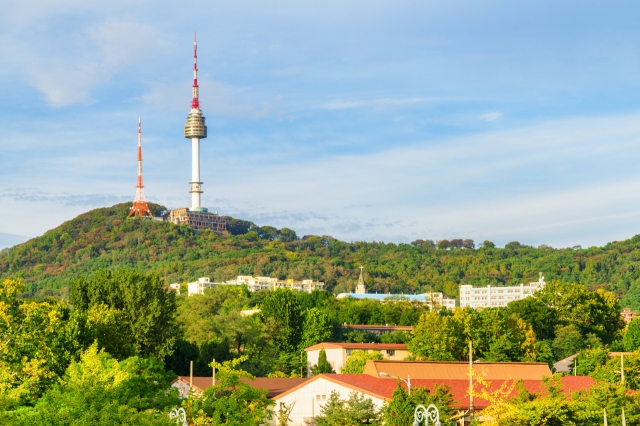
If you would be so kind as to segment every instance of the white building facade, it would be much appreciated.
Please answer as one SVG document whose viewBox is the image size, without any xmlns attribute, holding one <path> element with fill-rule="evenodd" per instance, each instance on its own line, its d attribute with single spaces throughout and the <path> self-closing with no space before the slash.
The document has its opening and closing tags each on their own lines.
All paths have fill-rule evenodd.
<svg viewBox="0 0 640 426">
<path fill-rule="evenodd" d="M 478 287 L 474 287 L 471 285 L 460 285 L 460 307 L 482 308 L 497 307 L 504 307 L 509 303 L 516 300 L 520 300 L 530 296 L 536 291 L 544 287 L 545 284 L 544 277 L 540 272 L 540 277 L 538 282 L 530 282 L 528 285 L 522 284 L 518 286 L 498 287 L 494 286 Z"/>
<path fill-rule="evenodd" d="M 332 378 L 331 375 L 319 375 L 301 385 L 275 397 L 273 410 L 276 414 L 283 403 L 285 407 L 293 407 L 290 416 L 290 426 L 310 426 L 314 424 L 314 417 L 321 415 L 321 410 L 328 400 L 332 392 L 336 392 L 340 395 L 341 399 L 347 399 L 352 392 L 360 390 Z M 377 410 L 381 409 L 386 399 L 379 395 L 366 394 L 360 391 L 361 395 L 371 399 Z M 277 425 L 275 414 L 269 424 L 273 426 Z"/>
<path fill-rule="evenodd" d="M 340 374 L 348 359 L 354 351 L 358 350 L 370 353 L 377 352 L 388 360 L 403 360 L 409 356 L 409 353 L 406 344 L 363 343 L 324 342 L 304 349 L 307 353 L 307 377 L 311 377 L 311 368 L 318 363 L 320 351 L 324 349 L 328 362 L 336 373 Z"/>
<path fill-rule="evenodd" d="M 267 290 L 275 290 L 281 288 L 288 288 L 294 290 L 310 293 L 316 290 L 324 290 L 324 282 L 316 281 L 309 279 L 305 279 L 298 281 L 292 279 L 280 280 L 278 278 L 266 277 L 238 276 L 235 281 L 228 281 L 229 284 L 246 285 L 250 291 Z"/>
<path fill-rule="evenodd" d="M 236 280 L 232 280 L 224 282 L 211 282 L 209 277 L 201 277 L 196 281 L 188 284 L 188 295 L 203 294 L 206 288 L 213 288 L 219 285 L 246 285 L 249 291 L 254 292 L 260 290 L 275 290 L 281 288 L 287 288 L 298 291 L 302 291 L 310 293 L 316 290 L 324 290 L 324 282 L 316 281 L 309 279 L 298 281 L 292 279 L 280 280 L 276 278 L 266 277 L 238 276 Z"/>
</svg>

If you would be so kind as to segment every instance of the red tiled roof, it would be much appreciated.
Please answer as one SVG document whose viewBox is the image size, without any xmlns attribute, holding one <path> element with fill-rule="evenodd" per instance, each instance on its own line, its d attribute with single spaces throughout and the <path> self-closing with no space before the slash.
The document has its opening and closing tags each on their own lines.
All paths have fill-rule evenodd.
<svg viewBox="0 0 640 426">
<path fill-rule="evenodd" d="M 268 390 L 267 398 L 271 398 L 304 383 L 311 379 L 305 378 L 268 378 L 258 377 L 253 380 L 243 378 L 239 379 L 254 388 Z M 193 386 L 201 391 L 203 391 L 212 386 L 212 377 L 193 377 Z M 188 385 L 190 381 L 189 376 L 180 376 L 175 380 L 180 380 Z"/>
<path fill-rule="evenodd" d="M 340 348 L 344 349 L 365 350 L 407 350 L 407 344 L 393 344 L 371 343 L 354 343 L 332 342 L 324 342 L 312 346 L 305 349 L 305 351 L 309 351 L 323 349 L 329 349 Z"/>
<path fill-rule="evenodd" d="M 362 374 L 325 374 L 314 377 L 311 381 L 323 378 L 371 396 L 386 400 L 390 400 L 397 385 L 397 379 L 379 378 Z M 468 393 L 469 385 L 469 380 L 447 380 L 425 379 L 410 380 L 412 387 L 421 386 L 433 391 L 436 385 L 440 386 L 447 385 L 454 399 L 456 408 L 468 409 L 469 397 Z M 568 376 L 561 378 L 565 394 L 569 395 L 571 391 L 575 391 L 587 389 L 596 383 L 592 378 L 583 376 Z M 546 390 L 540 380 L 524 380 L 523 383 L 528 392 L 545 394 Z M 474 406 L 478 409 L 486 408 L 490 402 L 476 396 L 474 400 Z M 490 389 L 495 391 L 499 389 L 503 381 L 486 382 Z M 278 399 L 304 386 L 302 384 L 274 397 Z M 477 392 L 480 388 L 476 381 L 474 388 Z M 507 385 L 511 385 L 512 381 L 507 381 Z"/>
</svg>

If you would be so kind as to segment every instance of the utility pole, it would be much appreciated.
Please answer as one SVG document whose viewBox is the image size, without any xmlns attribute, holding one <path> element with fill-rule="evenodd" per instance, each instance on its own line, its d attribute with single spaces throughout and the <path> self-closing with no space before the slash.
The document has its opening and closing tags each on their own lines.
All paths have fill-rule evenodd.
<svg viewBox="0 0 640 426">
<path fill-rule="evenodd" d="M 621 353 L 621 381 L 623 385 L 625 381 L 624 374 L 624 353 Z"/>
<path fill-rule="evenodd" d="M 212 377 L 212 385 L 215 386 L 215 378 L 216 372 L 215 363 L 215 359 L 214 357 L 212 364 L 212 368 L 213 372 Z"/>
<path fill-rule="evenodd" d="M 469 344 L 469 408 L 470 420 L 473 420 L 474 414 L 474 407 L 473 384 L 473 353 L 472 342 L 470 339 Z"/>
</svg>

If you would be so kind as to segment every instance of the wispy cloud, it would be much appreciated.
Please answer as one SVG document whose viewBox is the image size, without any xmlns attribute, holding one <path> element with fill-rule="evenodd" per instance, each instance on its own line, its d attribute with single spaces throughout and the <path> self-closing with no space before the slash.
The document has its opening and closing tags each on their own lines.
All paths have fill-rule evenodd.
<svg viewBox="0 0 640 426">
<path fill-rule="evenodd" d="M 368 107 L 378 111 L 392 108 L 418 104 L 427 101 L 427 99 L 416 97 L 418 98 L 391 98 L 367 100 L 333 100 L 323 105 L 323 109 L 334 110 L 351 109 L 353 108 Z"/>
<path fill-rule="evenodd" d="M 63 193 L 59 194 L 53 193 L 44 193 L 39 191 L 27 190 L 6 190 L 0 193 L 0 197 L 8 198 L 17 201 L 25 201 L 35 203 L 53 203 L 65 206 L 106 206 L 131 200 L 131 196 L 121 196 L 110 194 L 77 194 Z"/>
<path fill-rule="evenodd" d="M 495 121 L 503 117 L 503 114 L 499 112 L 488 112 L 490 113 L 481 114 L 479 118 L 484 121 L 490 122 Z"/>
<path fill-rule="evenodd" d="M 280 210 L 284 207 L 295 213 L 311 211 L 320 206 L 328 206 L 324 213 L 329 219 L 323 225 L 312 217 L 287 222 L 288 226 L 303 232 L 323 226 L 326 233 L 347 239 L 367 239 L 372 237 L 388 241 L 398 235 L 433 239 L 454 237 L 487 238 L 505 242 L 515 239 L 534 244 L 546 243 L 556 245 L 587 244 L 582 236 L 589 234 L 603 244 L 592 228 L 594 224 L 610 230 L 611 238 L 615 238 L 613 230 L 620 223 L 607 212 L 614 206 L 626 215 L 626 223 L 640 214 L 640 195 L 640 178 L 629 178 L 640 156 L 630 149 L 640 136 L 636 123 L 640 118 L 637 114 L 618 117 L 591 117 L 552 121 L 537 125 L 454 138 L 367 154 L 324 157 L 308 163 L 288 166 L 284 175 L 277 166 L 263 165 L 259 180 L 252 175 L 240 176 L 220 184 L 221 195 L 235 203 L 239 202 L 236 192 L 257 202 L 256 207 L 243 209 L 249 215 L 263 214 L 265 219 L 279 221 L 278 217 L 260 213 L 276 207 Z M 307 170 L 325 170 L 321 178 Z M 609 169 L 608 164 L 618 164 L 615 173 Z"/>
<path fill-rule="evenodd" d="M 11 40 L 5 36 L 2 50 L 15 61 L 23 66 L 32 86 L 44 94 L 49 104 L 55 107 L 62 107 L 78 103 L 93 103 L 91 94 L 94 89 L 107 81 L 115 74 L 126 67 L 136 66 L 163 49 L 168 43 L 166 37 L 151 25 L 129 20 L 118 20 L 112 19 L 104 22 L 86 27 L 66 40 L 70 44 L 69 48 L 52 51 L 42 49 L 42 45 L 49 45 L 50 41 L 43 41 L 39 49 L 20 40 Z"/>
</svg>

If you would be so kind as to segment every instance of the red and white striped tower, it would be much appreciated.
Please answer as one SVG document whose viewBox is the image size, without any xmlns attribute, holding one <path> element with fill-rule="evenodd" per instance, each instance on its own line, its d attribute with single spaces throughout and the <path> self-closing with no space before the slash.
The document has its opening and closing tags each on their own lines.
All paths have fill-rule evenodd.
<svg viewBox="0 0 640 426">
<path fill-rule="evenodd" d="M 136 189 L 136 195 L 128 216 L 154 217 L 153 216 L 147 204 L 144 194 L 144 188 L 142 174 L 142 150 L 141 143 L 142 139 L 141 122 L 139 118 L 138 129 L 138 143 L 137 147 L 138 163 L 138 175 Z"/>
</svg>

